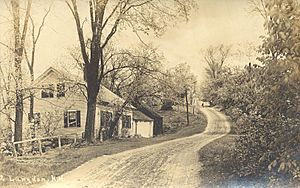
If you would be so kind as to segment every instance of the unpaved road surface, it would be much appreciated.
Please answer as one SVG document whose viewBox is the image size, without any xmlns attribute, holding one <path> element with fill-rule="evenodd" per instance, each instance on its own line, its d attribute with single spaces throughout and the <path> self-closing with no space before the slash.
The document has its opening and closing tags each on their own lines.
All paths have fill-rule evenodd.
<svg viewBox="0 0 300 188">
<path fill-rule="evenodd" d="M 78 188 L 118 187 L 128 187 L 132 188 L 149 187 L 200 187 L 199 169 L 201 171 L 201 165 L 198 160 L 198 152 L 202 147 L 216 139 L 220 138 L 229 132 L 230 126 L 225 116 L 211 108 L 202 108 L 201 110 L 207 117 L 208 121 L 208 125 L 204 133 L 198 134 L 190 137 L 182 138 L 154 145 L 127 151 L 112 155 L 99 157 L 87 162 L 75 169 L 64 174 L 62 180 L 52 183 L 47 183 L 42 187 L 53 188 Z"/>
</svg>

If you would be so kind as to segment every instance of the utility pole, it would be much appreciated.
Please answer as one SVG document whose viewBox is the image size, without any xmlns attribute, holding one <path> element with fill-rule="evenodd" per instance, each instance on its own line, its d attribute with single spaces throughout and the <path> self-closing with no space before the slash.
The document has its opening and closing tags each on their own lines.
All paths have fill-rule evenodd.
<svg viewBox="0 0 300 188">
<path fill-rule="evenodd" d="M 185 91 L 186 105 L 187 119 L 187 126 L 189 126 L 189 109 L 188 96 L 188 90 L 186 86 Z"/>
</svg>

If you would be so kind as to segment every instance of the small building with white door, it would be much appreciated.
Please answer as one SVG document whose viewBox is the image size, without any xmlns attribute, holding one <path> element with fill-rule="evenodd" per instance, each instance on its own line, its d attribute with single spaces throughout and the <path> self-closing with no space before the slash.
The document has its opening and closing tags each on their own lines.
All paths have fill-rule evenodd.
<svg viewBox="0 0 300 188">
<path fill-rule="evenodd" d="M 142 137 L 149 138 L 153 137 L 154 124 L 154 120 L 146 115 L 140 111 L 136 110 L 134 110 L 133 113 L 133 119 L 135 131 L 135 135 L 141 136 Z"/>
</svg>

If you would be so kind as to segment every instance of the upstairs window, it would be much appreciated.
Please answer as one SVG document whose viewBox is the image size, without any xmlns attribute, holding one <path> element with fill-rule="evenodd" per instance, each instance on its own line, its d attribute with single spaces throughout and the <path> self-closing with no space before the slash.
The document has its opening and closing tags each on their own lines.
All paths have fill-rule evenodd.
<svg viewBox="0 0 300 188">
<path fill-rule="evenodd" d="M 65 97 L 65 83 L 58 83 L 57 86 L 57 97 Z"/>
<path fill-rule="evenodd" d="M 48 84 L 50 85 L 45 85 L 41 87 L 43 88 L 41 92 L 41 97 L 44 98 L 53 98 L 54 96 L 54 85 L 52 84 Z"/>
<path fill-rule="evenodd" d="M 73 110 L 69 110 L 64 113 L 64 126 L 65 128 L 72 127 L 78 127 L 82 126 L 80 124 L 81 115 L 80 117 L 80 111 Z"/>
<path fill-rule="evenodd" d="M 127 115 L 123 115 L 122 118 L 122 128 L 131 128 L 131 116 Z"/>
</svg>

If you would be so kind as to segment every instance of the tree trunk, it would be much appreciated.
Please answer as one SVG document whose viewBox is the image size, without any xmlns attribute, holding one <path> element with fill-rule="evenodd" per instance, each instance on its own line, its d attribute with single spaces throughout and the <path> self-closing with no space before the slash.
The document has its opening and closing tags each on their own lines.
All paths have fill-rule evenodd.
<svg viewBox="0 0 300 188">
<path fill-rule="evenodd" d="M 23 103 L 22 84 L 22 73 L 21 64 L 22 60 L 21 59 L 21 55 L 19 50 L 16 49 L 18 49 L 16 46 L 15 59 L 15 72 L 16 90 L 16 94 L 15 113 L 15 120 L 14 137 L 14 141 L 20 141 L 22 140 L 22 136 L 23 118 Z"/>
<path fill-rule="evenodd" d="M 29 116 L 30 122 L 31 122 L 33 118 L 34 108 L 34 93 L 31 88 L 30 93 L 30 97 L 29 101 L 30 99 L 30 104 L 29 109 L 30 107 L 29 112 Z M 30 68 L 31 85 L 33 85 L 34 77 L 34 75 L 33 68 Z"/>
<path fill-rule="evenodd" d="M 105 10 L 108 0 L 94 1 L 90 1 L 90 12 L 91 20 L 92 34 L 90 46 L 90 55 L 88 55 L 86 44 L 86 40 L 84 39 L 84 35 L 82 26 L 77 7 L 77 3 L 76 0 L 66 1 L 66 2 L 72 13 L 74 17 L 75 21 L 80 44 L 81 54 L 83 59 L 84 65 L 84 78 L 87 84 L 87 109 L 85 131 L 85 140 L 89 143 L 94 140 L 95 119 L 96 111 L 96 104 L 101 82 L 103 78 L 104 68 L 105 64 L 104 63 L 103 48 L 105 43 L 101 45 L 101 39 L 103 28 L 103 23 Z M 109 38 L 113 35 L 116 30 L 113 30 L 110 35 L 108 35 Z M 110 40 L 107 38 L 106 43 Z"/>
<path fill-rule="evenodd" d="M 16 95 L 16 99 L 15 120 L 15 124 L 14 133 L 15 131 L 14 137 L 14 141 L 21 141 L 22 139 L 22 131 L 23 115 L 23 98 L 22 94 L 20 90 L 18 90 Z"/>
<path fill-rule="evenodd" d="M 33 92 L 30 92 L 30 100 L 29 98 L 30 102 L 30 106 L 29 115 L 31 121 L 34 117 L 33 118 L 34 108 L 34 96 Z"/>
<path fill-rule="evenodd" d="M 86 70 L 87 94 L 87 112 L 86 116 L 85 135 L 85 140 L 89 143 L 93 142 L 94 140 L 95 120 L 96 115 L 96 111 L 97 97 L 99 92 L 100 86 L 101 85 L 97 82 L 98 68 L 97 64 L 93 63 L 94 64 L 90 64 L 86 65 Z"/>
<path fill-rule="evenodd" d="M 15 72 L 16 90 L 16 95 L 15 112 L 15 116 L 14 141 L 20 141 L 22 140 L 22 136 L 23 118 L 23 102 L 22 83 L 22 67 L 21 69 L 22 56 L 20 50 L 16 50 L 20 48 L 17 48 L 18 44 L 16 44 L 15 61 Z"/>
<path fill-rule="evenodd" d="M 187 117 L 187 126 L 189 126 L 189 109 L 188 96 L 188 92 L 187 88 L 185 92 L 186 104 L 186 111 L 187 115 L 186 113 Z"/>
<path fill-rule="evenodd" d="M 96 98 L 98 97 L 88 97 L 87 110 L 86 120 L 85 133 L 85 140 L 89 143 L 93 142 L 94 140 L 94 133 L 95 125 L 96 107 Z"/>
<path fill-rule="evenodd" d="M 113 134 L 116 127 L 118 127 L 118 125 L 119 121 L 122 116 L 124 109 L 128 103 L 127 99 L 122 105 L 116 112 L 116 115 L 115 115 L 111 124 L 111 128 L 110 126 L 108 137 L 111 138 L 113 137 Z"/>
<path fill-rule="evenodd" d="M 22 140 L 23 115 L 23 107 L 22 74 L 22 66 L 21 66 L 24 49 L 25 40 L 27 31 L 28 22 L 30 15 L 32 0 L 28 0 L 27 5 L 24 23 L 23 26 L 22 34 L 21 35 L 20 26 L 20 4 L 19 0 L 11 0 L 12 11 L 13 13 L 14 35 L 14 61 L 15 71 L 16 93 L 15 115 L 14 141 L 18 141 Z"/>
<path fill-rule="evenodd" d="M 21 41 L 20 26 L 19 1 L 13 0 L 11 1 L 13 13 L 14 31 L 14 60 L 15 76 L 16 88 L 15 87 L 16 94 L 15 111 L 15 115 L 14 136 L 14 141 L 18 141 L 22 140 L 22 131 L 23 111 L 23 103 L 22 90 L 21 92 L 22 86 L 22 72 L 21 65 L 22 59 L 21 57 L 22 53 L 22 49 L 20 39 Z"/>
</svg>

